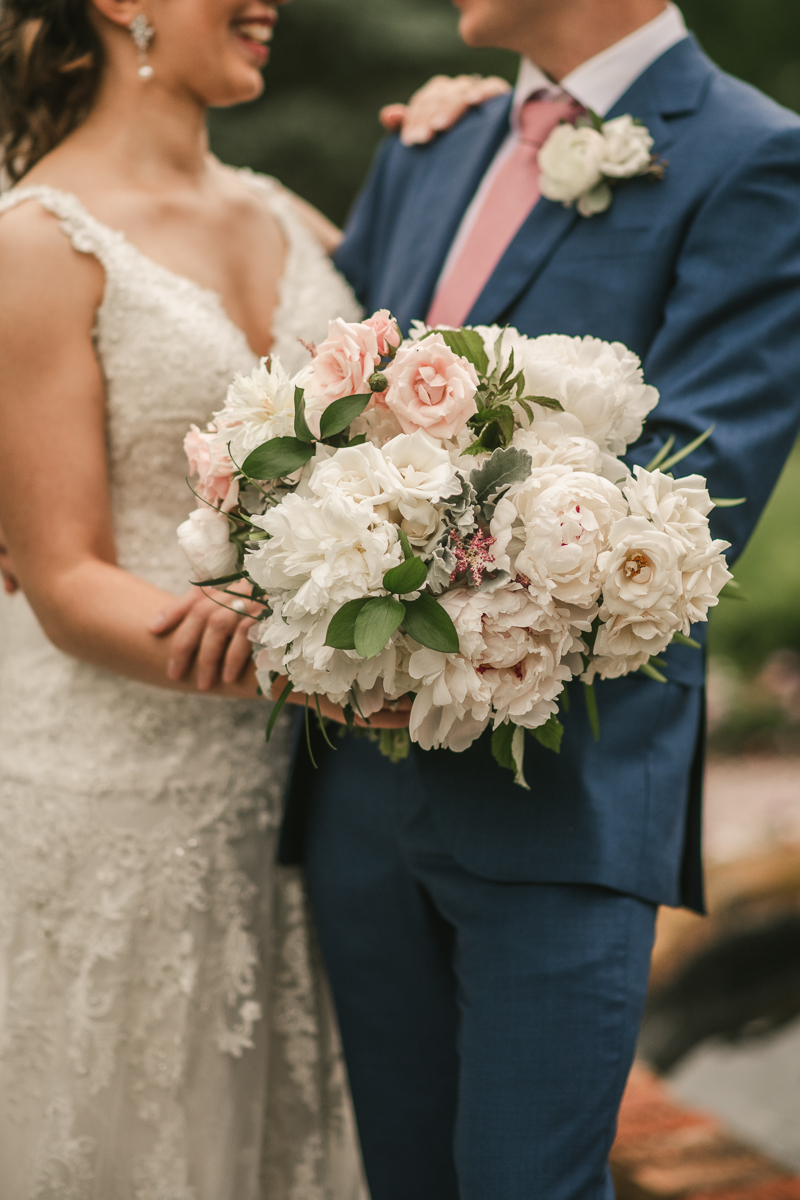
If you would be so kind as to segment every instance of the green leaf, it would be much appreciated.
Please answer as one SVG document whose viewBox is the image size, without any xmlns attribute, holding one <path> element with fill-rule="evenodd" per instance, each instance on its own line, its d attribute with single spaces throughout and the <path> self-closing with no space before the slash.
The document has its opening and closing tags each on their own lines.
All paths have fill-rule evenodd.
<svg viewBox="0 0 800 1200">
<path fill-rule="evenodd" d="M 512 724 L 506 722 L 495 729 L 492 734 L 491 747 L 493 756 L 501 767 L 513 771 L 515 767 L 512 751 L 512 744 L 515 728 Z"/>
<path fill-rule="evenodd" d="M 741 601 L 747 601 L 749 598 L 741 590 L 741 585 L 735 580 L 729 580 L 721 590 L 719 594 L 720 598 L 724 598 Z"/>
<path fill-rule="evenodd" d="M 380 729 L 379 742 L 380 753 L 392 763 L 397 763 L 409 757 L 411 747 L 411 742 L 409 733 L 407 728 L 389 729 Z"/>
<path fill-rule="evenodd" d="M 712 503 L 719 508 L 730 508 L 739 506 L 747 502 L 746 496 L 741 498 L 712 498 Z"/>
<path fill-rule="evenodd" d="M 226 585 L 246 577 L 244 571 L 226 576 L 202 581 L 191 581 L 191 585 L 201 588 L 208 587 L 216 587 Z"/>
<path fill-rule="evenodd" d="M 564 732 L 564 727 L 556 715 L 552 714 L 546 723 L 532 731 L 535 738 L 544 747 L 560 754 L 561 743 Z"/>
<path fill-rule="evenodd" d="M 403 603 L 389 596 L 368 600 L 356 618 L 354 634 L 355 649 L 363 658 L 371 658 L 381 652 L 403 620 L 407 612 Z"/>
<path fill-rule="evenodd" d="M 519 399 L 520 403 L 536 404 L 547 409 L 554 411 L 563 412 L 563 406 L 557 399 L 536 395 L 532 396 L 528 395 Z"/>
<path fill-rule="evenodd" d="M 333 402 L 322 412 L 320 420 L 320 432 L 323 439 L 329 438 L 338 434 L 348 427 L 365 409 L 372 398 L 370 393 L 341 398 Z"/>
<path fill-rule="evenodd" d="M 420 597 L 405 604 L 405 616 L 403 622 L 403 628 L 411 637 L 425 647 L 444 653 L 458 653 L 460 648 L 457 632 L 449 615 L 441 605 L 429 594 L 423 593 Z"/>
<path fill-rule="evenodd" d="M 399 540 L 401 544 L 405 560 L 408 560 L 414 556 L 407 536 L 404 530 L 398 527 L 397 531 Z"/>
<path fill-rule="evenodd" d="M 666 676 L 659 671 L 648 661 L 640 666 L 639 669 L 644 675 L 660 683 L 667 683 L 668 681 Z"/>
<path fill-rule="evenodd" d="M 683 634 L 682 632 L 678 631 L 673 634 L 673 642 L 698 649 L 702 649 L 701 643 L 690 637 Z"/>
<path fill-rule="evenodd" d="M 463 456 L 477 456 L 486 452 L 489 448 L 483 443 L 482 434 L 477 440 L 461 452 Z"/>
<path fill-rule="evenodd" d="M 527 451 L 514 447 L 496 449 L 485 463 L 471 472 L 470 481 L 476 492 L 476 502 L 481 505 L 494 498 L 513 484 L 527 479 L 531 473 L 532 461 Z"/>
<path fill-rule="evenodd" d="M 327 732 L 327 718 L 324 717 L 321 710 L 319 695 L 314 693 L 314 697 L 319 727 L 323 737 L 329 747 L 335 751 L 337 749 L 333 744 L 330 739 Z"/>
<path fill-rule="evenodd" d="M 362 445 L 366 443 L 367 439 L 366 434 L 362 433 L 351 439 L 346 443 L 346 447 L 352 447 Z"/>
<path fill-rule="evenodd" d="M 594 685 L 584 683 L 583 687 L 588 719 L 595 743 L 600 740 L 600 729 L 599 716 L 596 696 Z"/>
<path fill-rule="evenodd" d="M 501 429 L 504 443 L 507 445 L 513 437 L 515 425 L 515 418 L 512 409 L 506 405 L 499 405 L 495 410 L 495 418 Z"/>
<path fill-rule="evenodd" d="M 294 687 L 292 682 L 288 681 L 277 701 L 275 701 L 266 729 L 265 741 L 269 742 L 277 719 L 290 694 Z"/>
<path fill-rule="evenodd" d="M 647 465 L 644 470 L 653 471 L 658 468 L 671 451 L 675 443 L 675 436 L 671 435 Z"/>
<path fill-rule="evenodd" d="M 511 746 L 512 758 L 514 763 L 515 775 L 515 783 L 526 790 L 531 790 L 525 779 L 524 774 L 525 734 L 525 729 L 520 726 L 514 728 Z"/>
<path fill-rule="evenodd" d="M 296 386 L 294 395 L 295 413 L 294 428 L 296 437 L 301 441 L 307 443 L 313 442 L 314 438 L 307 424 L 305 414 L 305 409 L 304 390 Z"/>
<path fill-rule="evenodd" d="M 479 375 L 485 376 L 488 370 L 489 360 L 480 334 L 473 330 L 462 328 L 458 330 L 442 330 L 438 331 L 447 345 L 455 354 L 465 358 L 474 365 Z"/>
<path fill-rule="evenodd" d="M 369 597 L 365 597 L 346 602 L 332 617 L 327 629 L 325 645 L 342 650 L 355 650 L 355 622 L 362 609 L 369 601 Z"/>
<path fill-rule="evenodd" d="M 271 440 L 256 448 L 246 459 L 242 468 L 244 474 L 251 479 L 271 480 L 284 477 L 291 474 L 305 464 L 314 455 L 314 446 L 293 437 L 279 437 Z"/>
<path fill-rule="evenodd" d="M 428 567 L 420 558 L 412 556 L 401 564 L 387 571 L 383 578 L 383 584 L 387 591 L 401 595 L 415 591 L 422 587 L 427 577 Z"/>
<path fill-rule="evenodd" d="M 314 757 L 311 741 L 309 718 L 309 699 L 307 695 L 305 705 L 305 735 L 307 748 L 310 760 L 314 768 L 318 770 L 318 765 Z"/>
<path fill-rule="evenodd" d="M 673 466 L 680 462 L 691 454 L 711 436 L 716 426 L 712 424 L 705 432 L 700 435 L 679 451 L 669 457 L 660 464 L 659 468 L 663 473 L 667 473 Z"/>
</svg>

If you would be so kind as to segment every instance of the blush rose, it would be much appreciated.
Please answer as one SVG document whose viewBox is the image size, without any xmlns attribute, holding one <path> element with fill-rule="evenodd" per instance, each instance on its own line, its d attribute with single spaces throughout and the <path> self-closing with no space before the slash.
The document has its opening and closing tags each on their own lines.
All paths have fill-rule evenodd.
<svg viewBox="0 0 800 1200">
<path fill-rule="evenodd" d="M 445 440 L 453 438 L 477 411 L 475 396 L 478 386 L 478 378 L 474 367 L 467 360 L 456 355 L 446 344 L 440 334 L 400 348 L 389 373 L 390 385 L 386 395 L 386 404 L 397 418 L 404 432 L 408 434 L 421 430 L 434 437 Z"/>
</svg>

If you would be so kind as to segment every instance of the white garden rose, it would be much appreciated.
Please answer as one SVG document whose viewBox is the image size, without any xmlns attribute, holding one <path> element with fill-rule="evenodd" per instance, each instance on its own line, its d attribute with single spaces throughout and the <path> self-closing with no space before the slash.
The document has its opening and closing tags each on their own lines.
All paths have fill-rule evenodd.
<svg viewBox="0 0 800 1200">
<path fill-rule="evenodd" d="M 223 446 L 230 442 L 232 459 L 240 466 L 251 451 L 272 438 L 294 435 L 294 385 L 277 358 L 269 359 L 264 358 L 250 375 L 237 374 L 229 387 L 224 408 L 215 415 L 215 424 L 219 432 L 218 440 Z"/>
<path fill-rule="evenodd" d="M 397 471 L 402 481 L 402 494 L 404 498 L 425 500 L 435 502 L 460 490 L 460 483 L 448 452 L 439 440 L 421 431 L 410 434 L 402 434 L 392 439 L 382 449 L 385 458 Z"/>
<path fill-rule="evenodd" d="M 177 532 L 179 543 L 191 566 L 194 580 L 200 582 L 205 580 L 223 578 L 235 572 L 237 568 L 237 549 L 230 541 L 231 526 L 226 516 L 219 511 L 204 505 L 192 512 L 187 520 L 180 525 Z"/>
<path fill-rule="evenodd" d="M 526 451 L 530 455 L 533 469 L 546 468 L 557 464 L 567 466 L 578 471 L 599 473 L 602 463 L 601 453 L 595 442 L 585 436 L 564 434 L 562 425 L 556 420 L 537 422 L 535 428 L 515 430 L 511 445 Z"/>
<path fill-rule="evenodd" d="M 604 154 L 601 161 L 600 170 L 604 176 L 614 178 L 630 178 L 645 172 L 650 165 L 652 154 L 653 140 L 647 128 L 633 119 L 630 115 L 624 115 L 603 123 L 602 132 L 605 144 Z"/>
<path fill-rule="evenodd" d="M 322 498 L 335 488 L 357 501 L 366 500 L 376 508 L 396 506 L 402 490 L 402 479 L 399 472 L 387 459 L 380 449 L 369 442 L 360 445 L 341 448 L 315 465 L 308 479 L 308 490 L 316 496 Z"/>
<path fill-rule="evenodd" d="M 550 425 L 554 420 L 565 424 L 564 433 L 578 433 L 593 440 L 601 451 L 617 456 L 640 436 L 644 420 L 658 402 L 658 390 L 643 383 L 640 358 L 620 343 L 611 343 L 590 337 L 572 337 L 554 334 L 531 339 L 520 347 L 526 394 L 544 396 L 559 401 L 566 414 L 555 413 L 543 408 L 537 409 L 533 427 L 535 432 L 542 421 Z M 580 426 L 577 430 L 564 420 L 567 415 L 578 419 Z"/>
<path fill-rule="evenodd" d="M 357 502 L 337 489 L 332 489 L 324 498 L 317 500 L 291 494 L 261 517 L 253 517 L 252 522 L 270 534 L 270 539 L 246 556 L 246 569 L 255 582 L 271 596 L 276 593 L 291 593 L 282 610 L 289 616 L 305 612 L 313 614 L 351 599 L 382 593 L 383 574 L 404 559 L 395 526 L 380 519 L 368 501 Z"/>
<path fill-rule="evenodd" d="M 546 140 L 538 154 L 539 176 L 539 191 L 548 199 L 569 205 L 600 183 L 602 177 L 601 164 L 606 152 L 605 142 L 602 134 L 588 126 L 574 126 L 565 122 L 556 127 Z"/>
<path fill-rule="evenodd" d="M 681 540 L 670 533 L 659 531 L 646 518 L 635 516 L 619 520 L 609 532 L 610 549 L 601 556 L 599 564 L 602 575 L 603 602 L 600 615 L 603 621 L 595 642 L 596 653 L 603 656 L 628 658 L 647 650 L 649 654 L 658 654 L 681 624 L 678 608 L 682 597 L 682 579 L 681 566 L 685 551 Z"/>
</svg>

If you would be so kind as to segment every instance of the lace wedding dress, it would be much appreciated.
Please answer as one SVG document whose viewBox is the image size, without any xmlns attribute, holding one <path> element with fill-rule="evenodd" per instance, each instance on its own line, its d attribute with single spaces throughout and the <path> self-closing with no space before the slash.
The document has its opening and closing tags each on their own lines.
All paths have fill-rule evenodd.
<svg viewBox="0 0 800 1200">
<path fill-rule="evenodd" d="M 288 761 L 288 729 L 284 723 L 265 747 L 266 705 L 187 696 L 127 681 L 64 656 L 48 643 L 22 595 L 0 603 L 0 1194 L 3 1200 L 360 1200 L 364 1196 L 341 1063 L 310 933 L 301 878 L 274 866 L 274 848 Z M 32 199 L 54 214 L 76 250 L 96 256 L 105 270 L 107 287 L 95 323 L 95 344 L 107 385 L 108 440 L 113 512 L 120 565 L 172 593 L 186 590 L 189 571 L 176 542 L 176 528 L 194 504 L 185 483 L 184 433 L 220 407 L 234 371 L 250 372 L 256 361 L 242 331 L 229 320 L 219 296 L 149 260 L 120 234 L 93 219 L 74 196 L 45 187 L 18 187 L 0 199 L 0 212 Z M 297 339 L 321 340 L 331 317 L 359 318 L 356 302 L 277 184 L 245 173 L 265 197 L 285 233 L 287 258 L 274 325 L 275 351 L 292 371 L 308 359 Z"/>
</svg>

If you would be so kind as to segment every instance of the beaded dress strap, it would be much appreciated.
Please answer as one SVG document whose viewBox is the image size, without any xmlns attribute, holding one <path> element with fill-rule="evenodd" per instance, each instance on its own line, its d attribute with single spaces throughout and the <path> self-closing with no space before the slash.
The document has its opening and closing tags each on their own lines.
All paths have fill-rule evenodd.
<svg viewBox="0 0 800 1200">
<path fill-rule="evenodd" d="M 13 188 L 0 197 L 0 215 L 26 201 L 35 200 L 45 209 L 57 217 L 61 228 L 77 251 L 94 255 L 105 267 L 113 255 L 127 244 L 123 234 L 104 225 L 89 213 L 76 195 L 45 185 L 30 185 Z"/>
</svg>

